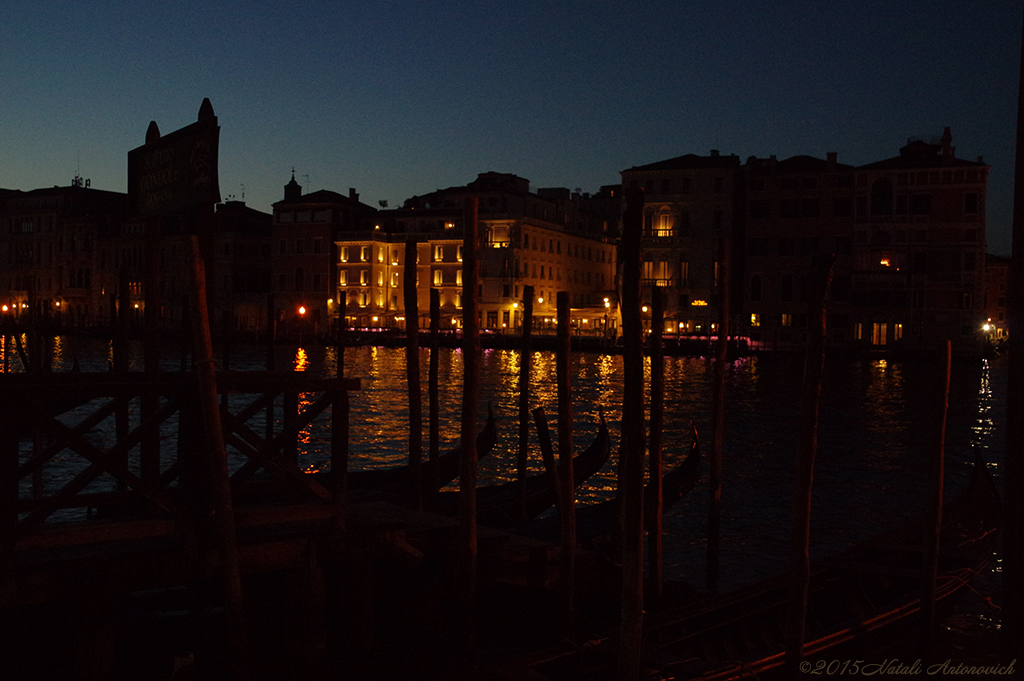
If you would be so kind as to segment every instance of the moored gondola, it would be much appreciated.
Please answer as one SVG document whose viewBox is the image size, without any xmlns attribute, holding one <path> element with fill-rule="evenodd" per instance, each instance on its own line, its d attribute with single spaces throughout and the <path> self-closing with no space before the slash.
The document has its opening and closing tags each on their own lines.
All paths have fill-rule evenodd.
<svg viewBox="0 0 1024 681">
<path fill-rule="evenodd" d="M 492 527 L 507 528 L 518 524 L 519 484 L 517 480 L 494 485 L 479 487 L 477 491 L 478 523 Z M 608 460 L 610 452 L 610 433 L 602 415 L 598 432 L 588 448 L 573 458 L 574 487 L 578 487 L 601 469 Z M 525 488 L 526 520 L 534 518 L 555 504 L 555 492 L 552 488 L 549 476 L 545 472 L 528 477 L 524 482 Z M 442 492 L 431 501 L 431 510 L 442 514 L 453 515 L 459 511 L 458 492 Z"/>
</svg>

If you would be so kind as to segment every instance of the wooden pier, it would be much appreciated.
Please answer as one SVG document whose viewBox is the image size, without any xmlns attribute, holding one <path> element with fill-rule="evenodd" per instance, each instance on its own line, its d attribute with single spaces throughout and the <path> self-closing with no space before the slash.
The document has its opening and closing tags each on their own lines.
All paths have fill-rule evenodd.
<svg viewBox="0 0 1024 681">
<path fill-rule="evenodd" d="M 238 567 L 243 579 L 251 655 L 241 672 L 225 651 L 226 600 L 219 581 L 224 567 L 215 497 L 197 444 L 196 379 L 192 373 L 114 373 L 0 374 L 0 440 L 2 569 L 0 587 L 0 656 L 16 678 L 171 678 L 175 665 L 209 679 L 221 674 L 255 678 L 331 678 L 326 669 L 360 670 L 367 679 L 401 663 L 393 649 L 399 641 L 426 637 L 445 649 L 449 665 L 466 662 L 458 634 L 423 621 L 443 617 L 450 603 L 458 603 L 460 523 L 348 490 L 348 503 L 339 503 L 336 474 L 307 475 L 299 466 L 299 434 L 318 417 L 348 422 L 347 401 L 336 397 L 361 387 L 355 378 L 316 379 L 297 372 L 217 372 L 216 378 L 223 435 L 234 460 L 230 477 Z M 498 584 L 543 591 L 556 587 L 560 554 L 556 546 L 480 527 L 480 586 Z M 139 419 L 143 399 L 159 401 L 156 410 Z M 397 621 L 415 629 L 406 639 L 394 632 Z M 145 459 L 138 455 L 148 441 L 158 456 Z M 278 425 L 264 430 L 268 410 Z M 347 433 L 347 428 L 324 428 L 324 433 Z M 105 477 L 102 492 L 89 485 Z M 281 414 L 281 405 L 304 405 Z M 323 414 L 333 404 L 340 412 Z"/>
</svg>

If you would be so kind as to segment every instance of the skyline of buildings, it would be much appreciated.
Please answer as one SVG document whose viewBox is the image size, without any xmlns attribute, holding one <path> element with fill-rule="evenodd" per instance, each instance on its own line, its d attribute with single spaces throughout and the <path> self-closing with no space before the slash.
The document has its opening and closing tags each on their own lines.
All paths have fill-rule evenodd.
<svg viewBox="0 0 1024 681">
<path fill-rule="evenodd" d="M 721 239 L 728 244 L 732 335 L 745 336 L 762 348 L 800 347 L 807 336 L 807 275 L 817 258 L 835 253 L 835 268 L 829 306 L 829 342 L 833 347 L 865 350 L 923 349 L 948 336 L 962 352 L 1005 334 L 1004 280 L 986 274 L 985 217 L 988 165 L 956 157 L 949 128 L 939 139 L 909 139 L 896 156 L 860 166 L 841 164 L 836 155 L 741 159 L 734 154 L 685 155 L 620 171 L 622 183 L 606 185 L 596 195 L 562 188 L 531 189 L 528 179 L 488 170 L 466 184 L 408 198 L 400 208 L 376 208 L 360 202 L 357 190 L 303 192 L 293 175 L 269 215 L 232 199 L 219 204 L 204 227 L 212 318 L 216 330 L 261 332 L 270 316 L 282 335 L 324 332 L 342 291 L 348 295 L 347 325 L 362 328 L 404 328 L 405 241 L 418 241 L 416 270 L 420 327 L 427 326 L 430 287 L 440 289 L 444 329 L 459 325 L 463 207 L 467 198 L 478 199 L 480 246 L 480 324 L 483 329 L 509 333 L 522 327 L 522 289 L 534 286 L 535 329 L 552 329 L 556 291 L 569 291 L 576 335 L 614 336 L 618 326 L 616 268 L 624 189 L 644 190 L 643 281 L 645 303 L 656 286 L 667 292 L 665 333 L 706 337 L 717 331 Z M 174 218 L 163 218 L 157 260 L 147 245 L 148 221 L 127 218 L 127 195 L 95 189 L 77 177 L 71 186 L 23 191 L 0 189 L 0 301 L 16 316 L 31 303 L 75 326 L 104 326 L 114 314 L 111 299 L 124 279 L 135 309 L 145 310 L 147 274 L 160 269 L 159 292 L 166 320 L 180 320 L 184 286 L 175 264 L 182 256 L 173 236 L 185 230 Z"/>
</svg>

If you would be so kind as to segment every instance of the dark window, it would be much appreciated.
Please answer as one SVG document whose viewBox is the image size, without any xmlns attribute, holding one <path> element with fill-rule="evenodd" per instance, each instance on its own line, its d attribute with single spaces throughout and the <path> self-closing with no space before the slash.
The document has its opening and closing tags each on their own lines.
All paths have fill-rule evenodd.
<svg viewBox="0 0 1024 681">
<path fill-rule="evenodd" d="M 851 237 L 847 236 L 837 236 L 836 238 L 835 251 L 837 255 L 848 255 L 851 251 Z"/>
<path fill-rule="evenodd" d="M 910 213 L 913 215 L 929 215 L 931 212 L 931 194 L 914 194 L 911 196 L 910 207 Z"/>
<path fill-rule="evenodd" d="M 801 203 L 799 199 L 782 199 L 780 202 L 780 217 L 785 218 L 798 218 L 800 215 Z"/>
<path fill-rule="evenodd" d="M 835 197 L 833 200 L 833 217 L 853 217 L 853 201 L 852 197 Z"/>
<path fill-rule="evenodd" d="M 724 178 L 720 177 L 716 177 L 714 180 L 714 191 L 719 193 L 724 191 Z"/>
<path fill-rule="evenodd" d="M 804 199 L 801 204 L 801 216 L 805 218 L 815 218 L 819 217 L 820 208 L 819 199 Z"/>
<path fill-rule="evenodd" d="M 893 202 L 893 190 L 891 180 L 884 178 L 876 180 L 872 185 L 871 192 L 871 214 L 879 216 L 892 214 Z"/>
<path fill-rule="evenodd" d="M 795 252 L 795 237 L 780 237 L 778 242 L 779 256 L 792 256 Z"/>
<path fill-rule="evenodd" d="M 764 219 L 768 218 L 768 201 L 764 200 L 753 200 L 749 202 L 749 217 L 753 219 Z"/>
<path fill-rule="evenodd" d="M 762 295 L 762 283 L 760 275 L 753 275 L 750 280 L 750 302 L 760 302 Z"/>
<path fill-rule="evenodd" d="M 972 251 L 964 252 L 963 267 L 964 271 L 974 271 L 976 268 L 976 253 Z"/>
<path fill-rule="evenodd" d="M 819 237 L 801 237 L 800 244 L 800 249 L 801 255 L 812 255 L 817 254 L 819 247 Z"/>
<path fill-rule="evenodd" d="M 670 179 L 661 179 L 661 189 L 662 193 L 669 193 L 671 185 Z"/>
<path fill-rule="evenodd" d="M 295 272 L 294 291 L 300 292 L 304 290 L 304 271 L 302 267 L 296 268 Z"/>
<path fill-rule="evenodd" d="M 791 302 L 793 298 L 793 281 L 791 275 L 783 275 L 780 281 L 780 302 Z"/>
<path fill-rule="evenodd" d="M 968 193 L 964 195 L 964 215 L 978 215 L 978 194 L 974 191 L 968 191 Z"/>
</svg>

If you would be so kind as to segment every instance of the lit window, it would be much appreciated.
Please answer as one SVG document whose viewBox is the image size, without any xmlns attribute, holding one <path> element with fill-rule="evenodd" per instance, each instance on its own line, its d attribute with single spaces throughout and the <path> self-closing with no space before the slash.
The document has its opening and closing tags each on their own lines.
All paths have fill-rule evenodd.
<svg viewBox="0 0 1024 681">
<path fill-rule="evenodd" d="M 792 326 L 792 315 L 784 312 L 781 316 L 781 325 L 784 327 L 788 327 Z"/>
<path fill-rule="evenodd" d="M 397 272 L 393 272 L 391 276 L 391 287 L 394 287 L 393 288 L 398 286 L 399 278 L 399 273 Z"/>
<path fill-rule="evenodd" d="M 369 270 L 360 270 L 360 285 L 366 286 L 369 281 Z"/>
<path fill-rule="evenodd" d="M 439 269 L 435 269 L 433 275 L 433 285 L 438 286 L 443 285 L 443 271 Z"/>
<path fill-rule="evenodd" d="M 462 284 L 462 271 L 461 269 L 456 271 L 456 284 L 461 286 Z"/>
<path fill-rule="evenodd" d="M 760 315 L 757 313 L 752 313 L 750 317 L 750 324 L 752 327 L 756 327 L 760 326 Z"/>
<path fill-rule="evenodd" d="M 903 323 L 895 323 L 893 330 L 893 340 L 896 341 L 902 340 L 903 334 Z"/>
<path fill-rule="evenodd" d="M 347 286 L 348 280 L 347 271 L 342 270 L 340 273 L 339 282 L 341 286 Z"/>
<path fill-rule="evenodd" d="M 347 246 L 340 249 L 340 262 L 349 262 L 349 249 Z"/>
<path fill-rule="evenodd" d="M 457 248 L 457 261 L 462 263 L 463 259 L 463 255 L 462 250 L 463 248 L 460 244 Z"/>
<path fill-rule="evenodd" d="M 368 262 L 370 258 L 370 248 L 366 246 L 362 246 L 360 249 L 360 261 L 364 262 Z"/>
<path fill-rule="evenodd" d="M 378 275 L 377 282 L 377 286 L 383 287 L 384 283 L 384 272 L 379 270 Z"/>
<path fill-rule="evenodd" d="M 378 262 L 383 263 L 385 260 L 385 254 L 386 252 L 385 247 L 380 247 L 378 250 Z"/>
<path fill-rule="evenodd" d="M 391 260 L 391 265 L 395 265 L 399 264 L 399 257 L 398 253 L 399 253 L 397 249 L 393 249 L 392 251 Z"/>
<path fill-rule="evenodd" d="M 707 301 L 700 299 L 698 299 L 691 302 L 691 306 L 706 306 L 708 305 Z"/>
<path fill-rule="evenodd" d="M 443 261 L 444 257 L 444 252 L 443 254 L 444 249 L 442 245 L 436 245 L 434 248 L 434 261 L 439 262 Z"/>
<path fill-rule="evenodd" d="M 863 324 L 858 322 L 854 326 L 854 338 L 857 340 L 863 340 Z"/>
</svg>

